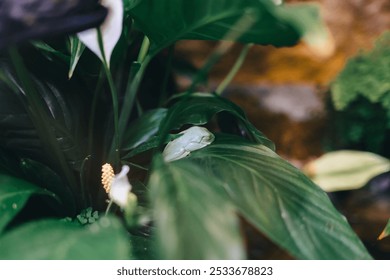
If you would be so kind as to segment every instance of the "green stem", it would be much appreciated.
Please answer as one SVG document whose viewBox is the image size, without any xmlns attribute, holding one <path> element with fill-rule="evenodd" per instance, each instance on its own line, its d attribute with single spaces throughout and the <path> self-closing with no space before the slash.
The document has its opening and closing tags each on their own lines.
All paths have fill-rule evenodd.
<svg viewBox="0 0 390 280">
<path fill-rule="evenodd" d="M 90 156 L 93 152 L 94 129 L 95 123 L 95 119 L 99 95 L 101 92 L 103 85 L 104 79 L 103 75 L 105 73 L 103 69 L 101 69 L 99 75 L 99 76 L 96 87 L 94 92 L 93 97 L 90 114 L 88 126 L 89 131 L 88 134 L 88 153 Z"/>
<path fill-rule="evenodd" d="M 105 55 L 102 37 L 101 31 L 102 30 L 98 29 L 98 40 L 100 49 L 103 59 L 103 65 L 104 69 L 109 85 L 112 100 L 114 119 L 114 142 L 113 140 L 114 146 L 114 168 L 118 168 L 120 163 L 120 158 L 119 154 L 120 148 L 118 125 L 119 117 L 119 112 L 118 95 L 113 79 L 112 74 L 109 68 L 109 64 L 108 63 Z"/>
<path fill-rule="evenodd" d="M 244 62 L 249 50 L 254 45 L 252 44 L 248 44 L 243 47 L 243 48 L 240 53 L 240 54 L 235 63 L 225 78 L 219 85 L 215 91 L 216 95 L 221 95 L 222 93 L 231 82 L 236 75 L 239 70 Z"/>
<path fill-rule="evenodd" d="M 257 16 L 258 15 L 248 10 L 243 15 L 227 33 L 222 40 L 211 54 L 202 68 L 198 72 L 188 90 L 187 89 L 187 94 L 192 94 L 199 82 L 205 79 L 206 76 L 211 69 L 220 59 L 224 54 L 230 50 L 234 43 L 233 42 L 238 40 L 245 32 L 247 30 L 256 22 Z"/>
<path fill-rule="evenodd" d="M 150 44 L 150 43 L 149 39 L 145 36 L 141 45 L 141 46 L 137 60 L 140 63 L 142 63 L 144 60 L 149 50 Z"/>
<path fill-rule="evenodd" d="M 123 136 L 134 106 L 135 98 L 137 93 L 145 71 L 151 59 L 151 56 L 146 56 L 142 64 L 137 63 L 133 63 L 133 65 L 129 75 L 128 83 L 126 88 L 125 95 L 121 112 L 119 119 L 118 129 L 119 137 L 119 141 L 121 141 Z"/>
<path fill-rule="evenodd" d="M 114 148 L 115 146 L 114 155 L 114 165 L 116 169 L 117 167 L 118 169 L 120 160 L 119 153 L 120 149 L 119 144 L 119 131 L 118 127 L 119 115 L 119 111 L 118 96 L 113 80 L 111 73 L 107 67 L 105 67 L 105 71 L 109 85 L 112 99 L 113 106 L 114 120 Z"/>
<path fill-rule="evenodd" d="M 230 47 L 231 46 L 231 42 L 221 42 L 219 47 L 217 47 L 216 51 L 213 52 L 202 67 L 197 73 L 190 86 L 188 90 L 187 89 L 187 94 L 192 94 L 195 90 L 196 86 L 202 81 L 206 79 L 206 76 L 214 65 L 215 65 Z M 224 45 L 230 45 L 228 46 L 223 48 L 220 46 L 226 46 Z"/>
</svg>

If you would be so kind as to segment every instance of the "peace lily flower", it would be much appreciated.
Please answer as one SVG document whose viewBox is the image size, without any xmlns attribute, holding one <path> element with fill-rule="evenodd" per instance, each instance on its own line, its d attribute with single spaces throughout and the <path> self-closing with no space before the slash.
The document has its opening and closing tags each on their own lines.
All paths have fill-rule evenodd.
<svg viewBox="0 0 390 280">
<path fill-rule="evenodd" d="M 108 194 L 110 200 L 115 203 L 123 209 L 125 209 L 128 203 L 128 200 L 134 196 L 131 192 L 132 186 L 129 181 L 127 175 L 130 169 L 127 165 L 122 166 L 122 170 L 119 174 L 115 175 L 114 174 L 112 166 L 110 164 L 106 164 L 102 166 L 102 183 L 104 188 Z"/>
<path fill-rule="evenodd" d="M 123 14 L 123 4 L 122 0 L 102 0 L 101 4 L 108 9 L 108 15 L 106 19 L 102 25 L 97 29 L 92 29 L 84 31 L 78 34 L 78 38 L 93 52 L 105 63 L 109 66 L 109 64 L 112 52 L 120 37 L 122 32 Z M 102 52 L 99 42 L 98 30 L 100 30 L 101 34 L 103 53 Z"/>
<path fill-rule="evenodd" d="M 37 39 L 43 39 L 49 37 L 79 32 L 100 25 L 107 15 L 107 10 L 99 4 L 99 0 L 74 0 L 70 1 L 46 0 L 0 0 L 0 49 L 10 45 L 14 45 L 25 41 Z"/>
</svg>

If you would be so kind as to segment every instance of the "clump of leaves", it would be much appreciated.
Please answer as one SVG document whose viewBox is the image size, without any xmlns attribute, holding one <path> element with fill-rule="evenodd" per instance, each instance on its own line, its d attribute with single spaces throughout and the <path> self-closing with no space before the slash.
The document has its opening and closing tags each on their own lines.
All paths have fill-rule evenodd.
<svg viewBox="0 0 390 280">
<path fill-rule="evenodd" d="M 274 144 L 252 125 L 239 107 L 214 93 L 195 93 L 198 84 L 216 62 L 231 46 L 231 41 L 251 44 L 294 45 L 301 39 L 316 48 L 326 37 L 326 30 L 318 16 L 318 8 L 312 5 L 277 5 L 271 0 L 222 1 L 194 0 L 112 0 L 100 2 L 113 4 L 124 17 L 110 34 L 123 35 L 111 42 L 106 28 L 101 28 L 100 39 L 94 41 L 95 49 L 84 39 L 71 38 L 70 48 L 61 43 L 41 42 L 33 44 L 33 51 L 12 47 L 1 57 L 4 61 L 0 65 L 0 105 L 0 145 L 0 173 L 6 173 L 0 179 L 0 258 L 39 259 L 74 259 L 95 258 L 118 259 L 134 258 L 193 259 L 241 259 L 247 256 L 240 225 L 240 216 L 293 256 L 302 259 L 371 259 L 370 255 L 345 220 L 332 205 L 327 195 L 297 169 L 274 153 Z M 141 82 L 147 80 L 147 68 L 153 66 L 154 59 L 167 47 L 172 49 L 175 42 L 184 39 L 222 41 L 185 92 L 168 100 L 166 82 L 152 91 L 142 90 Z M 134 193 L 138 198 L 129 200 L 125 191 L 126 205 L 118 205 L 124 212 L 107 207 L 123 219 L 98 214 L 91 209 L 102 210 L 106 194 L 100 184 L 100 165 L 110 163 L 117 172 L 122 164 L 131 166 L 130 178 L 137 182 Z M 197 150 L 187 147 L 190 155 L 172 162 L 164 161 L 162 149 L 166 143 L 189 126 L 210 126 L 216 140 Z M 57 219 L 20 220 L 30 196 L 36 196 L 51 202 L 38 206 L 50 213 L 51 208 L 64 210 L 60 215 L 72 217 L 72 223 Z M 144 106 L 141 97 L 148 94 L 167 107 Z M 116 47 L 112 56 L 104 50 L 107 44 Z M 163 76 L 168 77 L 172 67 L 167 63 Z M 199 144 L 199 136 L 192 133 L 193 144 Z M 17 219 L 19 225 L 10 229 L 9 224 Z M 134 34 L 144 37 L 141 45 Z M 151 83 L 156 83 L 155 75 L 150 75 Z M 228 124 L 215 129 L 215 123 Z M 173 152 L 183 152 L 180 145 Z M 67 70 L 59 71 L 65 63 Z"/>
<path fill-rule="evenodd" d="M 87 208 L 81 211 L 82 212 L 78 215 L 77 216 L 77 220 L 83 225 L 87 224 L 91 224 L 97 221 L 99 217 L 98 211 L 92 211 L 94 210 L 90 207 Z"/>
<path fill-rule="evenodd" d="M 389 155 L 390 150 L 386 149 L 385 144 L 390 138 L 390 32 L 385 32 L 377 41 L 374 49 L 368 52 L 363 52 L 349 60 L 343 71 L 339 75 L 331 86 L 332 96 L 332 104 L 335 109 L 334 123 L 337 133 L 337 142 L 339 146 L 361 149 L 385 155 Z"/>
</svg>

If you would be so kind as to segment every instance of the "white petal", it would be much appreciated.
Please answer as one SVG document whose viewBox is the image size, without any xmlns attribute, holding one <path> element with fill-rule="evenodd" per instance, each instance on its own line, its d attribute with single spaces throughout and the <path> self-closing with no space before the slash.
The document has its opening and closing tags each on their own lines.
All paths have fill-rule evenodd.
<svg viewBox="0 0 390 280">
<path fill-rule="evenodd" d="M 112 182 L 112 183 L 109 194 L 109 198 L 118 205 L 122 208 L 126 208 L 125 207 L 127 203 L 128 196 L 132 188 L 132 187 L 129 181 L 128 182 L 127 174 L 130 170 L 129 166 L 125 165 L 122 168 L 121 172 L 115 176 Z"/>
<path fill-rule="evenodd" d="M 103 46 L 105 57 L 105 59 L 109 65 L 112 52 L 120 37 L 122 32 L 123 12 L 123 4 L 122 0 L 102 0 L 101 4 L 108 9 L 108 15 L 103 23 L 100 28 L 102 35 Z M 90 29 L 77 34 L 79 39 L 93 52 L 103 61 L 103 56 L 100 50 L 98 39 L 97 29 Z"/>
</svg>

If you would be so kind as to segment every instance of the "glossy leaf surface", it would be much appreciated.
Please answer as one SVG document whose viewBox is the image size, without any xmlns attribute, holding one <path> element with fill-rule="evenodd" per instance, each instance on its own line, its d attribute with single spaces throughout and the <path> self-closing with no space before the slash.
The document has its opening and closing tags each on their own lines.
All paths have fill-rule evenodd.
<svg viewBox="0 0 390 280">
<path fill-rule="evenodd" d="M 167 113 L 167 109 L 160 108 L 153 110 L 144 113 L 141 117 L 129 125 L 129 129 L 126 130 L 123 142 L 123 150 L 126 151 L 133 149 L 141 144 L 146 142 L 156 135 L 158 131 L 160 125 L 162 121 L 165 117 Z"/>
<path fill-rule="evenodd" d="M 190 97 L 185 97 L 170 108 L 166 117 L 163 121 L 160 130 L 160 136 L 163 137 L 168 132 L 173 129 L 178 129 L 185 124 L 200 125 L 204 125 L 215 115 L 222 112 L 227 113 L 233 116 L 233 123 L 234 119 L 238 121 L 239 129 L 238 133 L 249 138 L 252 141 L 263 144 L 272 149 L 274 149 L 274 144 L 252 125 L 247 119 L 244 112 L 238 106 L 226 99 L 213 94 L 196 94 Z"/>
<path fill-rule="evenodd" d="M 192 154 L 190 158 L 197 161 L 206 170 L 208 175 L 202 176 L 218 176 L 223 182 L 226 191 L 243 217 L 255 226 L 277 244 L 299 259 L 370 259 L 370 256 L 356 235 L 341 215 L 333 206 L 326 194 L 315 185 L 302 173 L 265 146 L 253 144 L 239 138 L 230 136 L 218 137 L 213 144 Z"/>
</svg>

